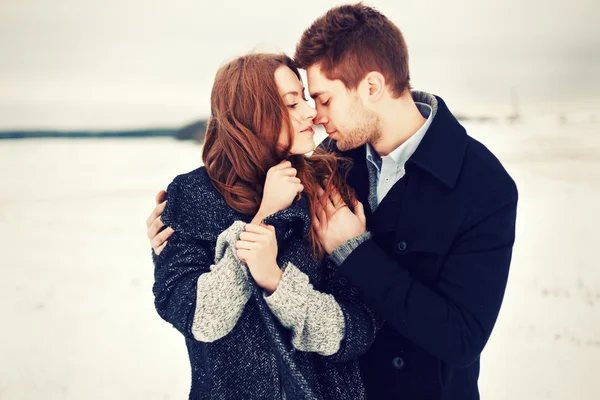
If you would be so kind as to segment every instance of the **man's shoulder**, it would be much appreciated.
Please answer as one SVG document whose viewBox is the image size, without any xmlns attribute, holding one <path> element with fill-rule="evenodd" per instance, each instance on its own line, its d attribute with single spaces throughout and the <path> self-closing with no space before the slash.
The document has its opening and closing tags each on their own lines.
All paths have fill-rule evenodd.
<svg viewBox="0 0 600 400">
<path fill-rule="evenodd" d="M 478 140 L 467 134 L 467 143 L 462 171 L 463 180 L 468 181 L 477 186 L 480 190 L 493 196 L 500 197 L 498 200 L 511 201 L 516 201 L 518 196 L 517 185 L 505 167 L 495 154 L 486 146 Z"/>
</svg>

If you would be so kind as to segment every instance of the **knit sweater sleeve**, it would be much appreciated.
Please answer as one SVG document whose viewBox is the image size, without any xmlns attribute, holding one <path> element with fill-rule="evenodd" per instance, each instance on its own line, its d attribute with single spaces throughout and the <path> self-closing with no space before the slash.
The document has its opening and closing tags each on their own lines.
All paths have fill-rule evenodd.
<svg viewBox="0 0 600 400">
<path fill-rule="evenodd" d="M 345 362 L 359 357 L 371 346 L 381 322 L 374 315 L 358 298 L 353 290 L 345 287 L 334 277 L 334 273 L 328 268 L 329 274 L 323 291 L 316 290 L 309 282 L 309 277 L 290 262 L 285 268 L 284 273 L 277 290 L 270 295 L 265 295 L 265 299 L 269 307 L 281 324 L 292 331 L 292 345 L 300 351 L 313 352 L 326 356 L 333 362 Z"/>
<path fill-rule="evenodd" d="M 236 253 L 235 244 L 245 224 L 237 220 L 235 223 L 218 237 L 215 254 L 215 262 L 210 268 L 210 272 L 202 274 L 197 278 L 196 303 L 192 328 L 192 332 L 196 340 L 207 342 L 212 342 L 226 335 L 233 329 L 242 313 L 245 305 L 251 294 L 246 268 L 239 260 Z"/>
<path fill-rule="evenodd" d="M 238 261 L 234 245 L 244 227 L 244 223 L 237 221 L 218 236 L 213 263 L 204 244 L 174 233 L 160 256 L 154 257 L 155 265 L 155 278 L 154 291 L 156 308 L 160 316 L 171 324 L 186 336 L 204 342 L 212 342 L 225 336 L 233 329 L 241 315 L 251 292 L 245 265 Z"/>
<path fill-rule="evenodd" d="M 265 297 L 266 302 L 273 313 L 283 326 L 292 330 L 292 345 L 298 350 L 308 352 L 316 352 L 322 355 L 328 356 L 337 352 L 344 337 L 345 325 L 344 317 L 340 306 L 332 295 L 315 290 L 309 281 L 309 277 L 290 262 L 285 268 L 284 273 L 276 291 Z"/>
</svg>

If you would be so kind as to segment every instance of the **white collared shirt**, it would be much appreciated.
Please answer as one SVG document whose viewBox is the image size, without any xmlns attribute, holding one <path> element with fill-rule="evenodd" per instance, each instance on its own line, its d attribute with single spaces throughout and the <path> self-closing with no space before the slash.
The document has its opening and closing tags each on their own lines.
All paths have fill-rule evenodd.
<svg viewBox="0 0 600 400">
<path fill-rule="evenodd" d="M 368 161 L 376 167 L 377 173 L 377 203 L 378 205 L 395 183 L 399 181 L 405 174 L 404 166 L 407 161 L 415 152 L 432 122 L 433 118 L 431 106 L 425 103 L 415 102 L 418 109 L 422 115 L 426 120 L 422 127 L 413 135 L 401 145 L 386 156 L 380 158 L 370 144 L 366 144 L 366 156 Z"/>
</svg>

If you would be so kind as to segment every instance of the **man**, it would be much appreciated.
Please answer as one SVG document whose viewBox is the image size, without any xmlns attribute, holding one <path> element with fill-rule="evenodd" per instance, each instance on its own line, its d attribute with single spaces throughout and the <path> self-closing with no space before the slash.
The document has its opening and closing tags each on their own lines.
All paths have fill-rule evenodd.
<svg viewBox="0 0 600 400">
<path fill-rule="evenodd" d="M 413 400 L 478 400 L 479 358 L 495 324 L 505 290 L 514 239 L 517 199 L 517 187 L 501 164 L 484 146 L 468 136 L 440 98 L 429 94 L 410 90 L 407 49 L 400 30 L 383 15 L 368 6 L 357 4 L 332 8 L 305 31 L 296 49 L 295 58 L 300 67 L 307 70 L 308 86 L 317 108 L 315 123 L 323 125 L 329 136 L 322 146 L 351 158 L 354 163 L 348 179 L 365 209 L 367 224 L 361 223 L 360 206 L 353 211 L 330 198 L 322 211 L 332 215 L 328 224 L 318 224 L 322 244 L 339 267 L 340 283 L 355 288 L 367 304 L 386 321 L 371 349 L 360 360 L 369 398 Z M 159 233 L 163 225 L 158 218 L 165 203 L 158 205 L 148 220 L 148 234 L 156 251 L 161 251 L 172 230 L 168 228 Z M 163 192 L 156 198 L 161 203 Z"/>
</svg>

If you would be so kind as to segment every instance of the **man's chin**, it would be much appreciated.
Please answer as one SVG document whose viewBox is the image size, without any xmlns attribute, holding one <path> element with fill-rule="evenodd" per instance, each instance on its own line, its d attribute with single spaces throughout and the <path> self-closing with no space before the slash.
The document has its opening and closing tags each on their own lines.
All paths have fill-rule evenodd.
<svg viewBox="0 0 600 400">
<path fill-rule="evenodd" d="M 347 141 L 347 140 L 340 139 L 342 140 L 333 139 L 336 140 L 336 145 L 339 150 L 344 152 L 347 151 L 357 148 L 365 144 L 365 143 Z"/>
</svg>

